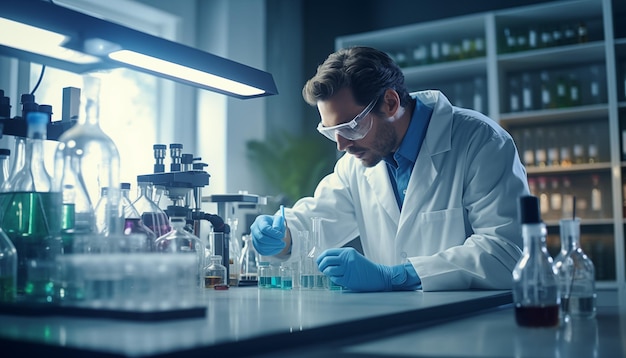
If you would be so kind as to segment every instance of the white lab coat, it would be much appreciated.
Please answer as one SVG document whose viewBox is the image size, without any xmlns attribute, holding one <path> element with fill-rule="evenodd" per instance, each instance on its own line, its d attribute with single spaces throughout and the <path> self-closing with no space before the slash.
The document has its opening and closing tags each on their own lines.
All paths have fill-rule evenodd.
<svg viewBox="0 0 626 358">
<path fill-rule="evenodd" d="M 342 246 L 359 235 L 366 258 L 381 264 L 396 265 L 410 261 L 422 281 L 422 290 L 427 291 L 472 289 L 507 289 L 511 287 L 511 272 L 521 255 L 521 226 L 518 219 L 518 197 L 529 194 L 525 169 L 519 159 L 516 147 L 510 135 L 492 120 L 477 112 L 452 106 L 446 97 L 438 91 L 424 91 L 413 94 L 434 111 L 410 179 L 402 210 L 398 207 L 384 160 L 370 168 L 364 167 L 358 159 L 348 154 L 339 159 L 332 173 L 321 180 L 313 196 L 300 199 L 285 215 L 293 237 L 292 256 L 303 253 L 296 231 L 310 230 L 311 217 L 322 217 L 322 249 Z"/>
</svg>

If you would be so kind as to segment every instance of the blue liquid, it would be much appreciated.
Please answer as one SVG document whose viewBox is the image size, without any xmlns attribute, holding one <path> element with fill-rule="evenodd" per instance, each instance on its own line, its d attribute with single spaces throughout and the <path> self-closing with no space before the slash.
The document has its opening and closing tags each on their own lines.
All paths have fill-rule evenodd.
<svg viewBox="0 0 626 358">
<path fill-rule="evenodd" d="M 314 276 L 312 275 L 301 275 L 300 281 L 301 287 L 302 288 L 313 288 L 314 284 Z"/>
<path fill-rule="evenodd" d="M 280 288 L 281 286 L 281 277 L 279 276 L 272 276 L 271 279 L 271 287 L 274 288 Z"/>
<path fill-rule="evenodd" d="M 283 278 L 281 282 L 281 288 L 287 290 L 288 290 L 292 289 L 293 285 L 293 283 L 292 279 L 287 278 Z"/>
<path fill-rule="evenodd" d="M 329 279 L 329 290 L 334 291 L 338 291 L 343 289 L 343 286 L 337 284 L 333 282 L 333 281 Z"/>
<path fill-rule="evenodd" d="M 271 286 L 271 279 L 270 277 L 262 276 L 260 277 L 259 278 L 258 287 L 261 288 L 270 288 Z"/>
</svg>

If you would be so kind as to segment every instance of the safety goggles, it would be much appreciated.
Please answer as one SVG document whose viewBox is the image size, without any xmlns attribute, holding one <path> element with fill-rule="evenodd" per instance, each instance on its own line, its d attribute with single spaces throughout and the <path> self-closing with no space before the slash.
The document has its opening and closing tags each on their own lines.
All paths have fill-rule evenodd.
<svg viewBox="0 0 626 358">
<path fill-rule="evenodd" d="M 354 141 L 355 140 L 359 140 L 365 137 L 372 127 L 372 120 L 365 120 L 377 103 L 377 98 L 368 104 L 362 112 L 357 115 L 354 119 L 349 122 L 330 127 L 324 127 L 321 121 L 316 128 L 320 133 L 332 141 L 336 141 L 336 136 L 339 135 L 346 139 Z"/>
</svg>

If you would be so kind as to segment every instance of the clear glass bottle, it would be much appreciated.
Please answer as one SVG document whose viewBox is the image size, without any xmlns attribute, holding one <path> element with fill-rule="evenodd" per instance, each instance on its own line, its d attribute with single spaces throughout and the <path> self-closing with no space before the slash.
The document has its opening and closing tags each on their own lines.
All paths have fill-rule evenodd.
<svg viewBox="0 0 626 358">
<path fill-rule="evenodd" d="M 595 272 L 594 264 L 584 252 L 580 245 L 580 218 L 563 219 L 559 222 L 560 228 L 561 249 L 554 261 L 558 273 L 561 298 L 561 309 L 566 317 L 579 318 L 594 318 L 596 311 Z"/>
<path fill-rule="evenodd" d="M 240 260 L 241 272 L 241 280 L 257 281 L 257 277 L 259 261 L 258 254 L 255 249 L 252 243 L 252 237 L 249 235 L 243 235 L 244 244 Z"/>
<path fill-rule="evenodd" d="M 10 149 L 2 148 L 0 148 L 0 189 L 4 183 L 9 180 L 10 176 L 9 166 L 10 158 Z"/>
<path fill-rule="evenodd" d="M 81 93 L 81 104 L 79 117 L 77 123 L 59 137 L 59 147 L 57 151 L 57 158 L 70 158 L 66 160 L 57 160 L 55 178 L 63 178 L 60 173 L 71 171 L 75 177 L 75 181 L 82 184 L 86 193 L 85 199 L 79 189 L 76 193 L 81 195 L 76 197 L 76 214 L 77 218 L 83 214 L 93 220 L 93 214 L 88 214 L 89 210 L 94 211 L 94 206 L 100 196 L 102 187 L 107 187 L 108 192 L 106 206 L 103 211 L 107 214 L 107 234 L 121 234 L 123 230 L 121 221 L 118 216 L 120 198 L 120 158 L 117 147 L 113 141 L 101 128 L 99 122 L 100 79 L 94 76 L 84 76 L 84 87 Z M 92 224 L 92 230 L 96 230 L 96 225 Z M 79 188 L 75 184 L 74 189 Z"/>
<path fill-rule="evenodd" d="M 531 327 L 547 327 L 559 325 L 559 310 L 560 298 L 557 271 L 549 254 L 546 247 L 546 238 L 547 232 L 545 224 L 542 222 L 539 210 L 539 201 L 537 197 L 531 196 L 522 196 L 520 200 L 520 216 L 522 224 L 522 234 L 524 242 L 523 254 L 513 270 L 513 298 L 517 325 Z"/>
<path fill-rule="evenodd" d="M 189 209 L 184 207 L 172 206 L 168 206 L 167 212 L 170 218 L 170 225 L 172 229 L 170 232 L 156 239 L 155 244 L 155 251 L 164 253 L 195 254 L 197 258 L 197 269 L 195 275 L 195 281 L 198 287 L 204 287 L 204 273 L 203 269 L 207 266 L 208 258 L 210 256 L 208 239 L 202 239 L 185 230 L 186 219 Z"/>
<path fill-rule="evenodd" d="M 17 273 L 18 261 L 17 252 L 14 245 L 4 232 L 0 227 L 0 302 L 14 302 L 16 295 Z"/>
<path fill-rule="evenodd" d="M 158 237 L 159 237 L 171 231 L 171 227 L 169 223 L 169 219 L 167 215 L 151 198 L 151 190 L 152 184 L 145 182 L 138 182 L 139 194 L 136 200 L 132 204 L 141 217 L 142 222 L 146 226 Z"/>
<path fill-rule="evenodd" d="M 141 216 L 132 203 L 130 197 L 130 190 L 131 186 L 130 183 L 121 183 L 121 192 L 122 196 L 121 201 L 121 206 L 123 209 L 124 231 L 123 230 L 124 235 L 129 236 L 141 235 L 142 239 L 137 242 L 134 240 L 130 240 L 134 246 L 139 245 L 137 248 L 141 251 L 154 251 L 155 240 L 157 239 L 157 235 L 144 224 L 141 218 Z"/>
<path fill-rule="evenodd" d="M 62 209 L 62 193 L 54 191 L 50 176 L 45 167 L 43 152 L 47 131 L 48 115 L 41 112 L 29 112 L 27 116 L 28 130 L 28 138 L 25 150 L 25 160 L 22 169 L 12 176 L 7 187 L 8 191 L 2 193 L 0 201 L 1 208 L 0 225 L 11 240 L 17 251 L 18 259 L 17 294 L 30 301 L 49 302 L 56 300 L 52 278 L 56 269 L 55 262 L 56 256 L 63 253 L 61 239 Z"/>
<path fill-rule="evenodd" d="M 212 255 L 209 259 L 209 265 L 205 267 L 204 272 L 204 288 L 214 288 L 217 286 L 227 285 L 226 268 L 225 266 L 221 264 L 222 258 L 220 255 Z"/>
</svg>

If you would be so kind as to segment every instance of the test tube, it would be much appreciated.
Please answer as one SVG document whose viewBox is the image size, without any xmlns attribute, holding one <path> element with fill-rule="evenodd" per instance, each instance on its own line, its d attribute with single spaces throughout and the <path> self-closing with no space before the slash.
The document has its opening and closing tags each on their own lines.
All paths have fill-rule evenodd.
<svg viewBox="0 0 626 358">
<path fill-rule="evenodd" d="M 322 242 L 321 221 L 322 219 L 318 217 L 312 217 L 312 249 L 308 255 L 312 264 L 311 271 L 313 278 L 313 289 L 324 289 L 328 288 L 328 278 L 321 272 L 319 270 L 315 261 L 320 253 L 321 243 Z"/>
</svg>

